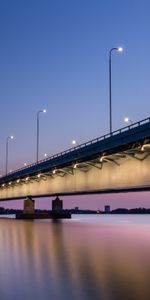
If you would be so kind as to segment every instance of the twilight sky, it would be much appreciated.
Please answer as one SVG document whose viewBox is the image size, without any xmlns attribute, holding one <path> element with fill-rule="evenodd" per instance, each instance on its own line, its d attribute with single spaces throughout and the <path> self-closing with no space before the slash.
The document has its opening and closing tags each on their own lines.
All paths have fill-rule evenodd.
<svg viewBox="0 0 150 300">
<path fill-rule="evenodd" d="M 129 116 L 132 121 L 136 121 L 149 117 L 150 105 L 150 86 L 149 82 L 150 74 L 150 20 L 149 16 L 150 6 L 149 0 L 35 0 L 2 0 L 0 4 L 0 96 L 1 105 L 0 116 L 1 129 L 0 140 L 0 171 L 2 175 L 5 170 L 5 153 L 6 137 L 13 134 L 15 139 L 9 143 L 9 169 L 13 170 L 35 160 L 36 140 L 36 114 L 39 109 L 46 108 L 47 114 L 40 114 L 40 156 L 42 160 L 44 152 L 50 155 L 70 147 L 73 137 L 80 143 L 107 133 L 109 128 L 108 75 L 108 53 L 110 48 L 120 46 L 124 47 L 124 53 L 113 52 L 112 63 L 112 90 L 113 112 L 113 130 L 124 126 L 123 120 L 124 116 Z M 99 208 L 110 201 L 114 206 L 113 199 L 118 199 L 121 206 L 135 206 L 135 199 L 140 199 L 136 206 L 149 206 L 148 193 L 140 194 L 121 195 L 91 196 L 85 201 L 81 201 L 81 206 Z M 76 206 L 80 200 L 74 197 L 66 201 L 66 205 Z M 101 199 L 101 204 L 97 203 Z M 118 201 L 115 206 L 119 206 Z"/>
</svg>

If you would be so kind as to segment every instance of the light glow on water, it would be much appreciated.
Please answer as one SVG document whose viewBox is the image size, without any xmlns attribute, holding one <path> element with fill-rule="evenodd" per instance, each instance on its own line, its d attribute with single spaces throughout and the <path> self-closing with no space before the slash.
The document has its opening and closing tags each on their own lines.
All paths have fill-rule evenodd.
<svg viewBox="0 0 150 300">
<path fill-rule="evenodd" d="M 150 248 L 150 215 L 145 215 L 74 215 L 72 220 L 65 220 L 54 224 L 51 220 L 25 221 L 10 219 L 0 219 L 0 243 L 1 247 L 0 256 L 0 288 L 2 299 L 19 299 L 24 300 L 31 299 L 42 300 L 56 299 L 64 300 L 68 299 L 75 300 L 95 300 L 99 299 L 106 300 L 124 300 L 131 299 L 142 300 L 149 299 L 150 293 L 149 276 L 150 278 L 150 262 L 149 258 Z"/>
</svg>

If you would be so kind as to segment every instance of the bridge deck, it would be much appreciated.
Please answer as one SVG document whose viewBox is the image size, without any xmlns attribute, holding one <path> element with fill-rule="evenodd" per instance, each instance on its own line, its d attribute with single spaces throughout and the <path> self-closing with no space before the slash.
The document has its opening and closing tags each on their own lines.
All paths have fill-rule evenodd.
<svg viewBox="0 0 150 300">
<path fill-rule="evenodd" d="M 7 183 L 7 182 L 16 180 L 19 178 L 23 178 L 27 176 L 32 176 L 41 173 L 49 172 L 57 168 L 63 168 L 72 164 L 78 163 L 91 160 L 95 158 L 100 157 L 104 155 L 108 155 L 129 149 L 134 145 L 143 144 L 145 140 L 150 139 L 150 118 L 148 118 L 143 120 L 115 131 L 110 134 L 105 135 L 64 151 L 45 159 L 22 168 L 14 171 L 7 175 L 0 178 L 0 184 Z"/>
</svg>

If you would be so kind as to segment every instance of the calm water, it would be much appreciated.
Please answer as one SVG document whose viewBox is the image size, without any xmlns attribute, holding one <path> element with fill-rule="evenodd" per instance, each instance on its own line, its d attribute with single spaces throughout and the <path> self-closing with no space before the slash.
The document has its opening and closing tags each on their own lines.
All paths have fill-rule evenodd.
<svg viewBox="0 0 150 300">
<path fill-rule="evenodd" d="M 67 220 L 60 223 L 55 223 L 46 220 L 40 221 L 24 221 L 9 219 L 0 219 L 0 300 L 27 300 L 31 299 L 36 300 L 101 300 L 117 300 L 150 300 L 150 216 L 112 216 L 106 215 L 86 216 L 82 215 L 80 216 L 73 216 L 73 220 Z"/>
</svg>

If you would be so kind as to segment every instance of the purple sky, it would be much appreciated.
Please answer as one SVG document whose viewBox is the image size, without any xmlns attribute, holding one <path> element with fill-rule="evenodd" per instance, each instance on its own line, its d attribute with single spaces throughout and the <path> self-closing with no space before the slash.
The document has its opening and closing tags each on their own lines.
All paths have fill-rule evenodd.
<svg viewBox="0 0 150 300">
<path fill-rule="evenodd" d="M 74 196 L 60 197 L 63 201 L 64 208 L 73 208 L 77 206 L 82 209 L 93 209 L 97 210 L 98 209 L 103 210 L 105 205 L 110 205 L 111 209 L 120 208 L 126 208 L 141 207 L 150 208 L 150 193 L 148 192 L 142 193 L 144 192 L 142 192 L 138 193 L 112 194 L 108 195 L 104 194 L 105 195 Z M 36 199 L 35 204 L 36 208 L 45 209 L 51 209 L 51 202 L 54 197 L 50 198 Z M 22 209 L 23 205 L 23 201 L 21 200 L 16 200 L 18 201 L 13 201 L 1 202 L 0 205 L 6 208 L 18 208 Z"/>
<path fill-rule="evenodd" d="M 39 109 L 46 108 L 47 114 L 40 115 L 40 159 L 46 153 L 50 155 L 70 147 L 71 140 L 75 139 L 80 143 L 84 142 L 108 132 L 109 126 L 108 77 L 108 51 L 113 47 L 124 46 L 124 53 L 113 53 L 112 62 L 112 74 L 113 130 L 124 126 L 123 119 L 127 115 L 133 122 L 149 117 L 150 105 L 150 87 L 149 83 L 150 73 L 150 37 L 149 33 L 150 23 L 149 13 L 150 9 L 150 0 L 128 0 L 124 1 L 116 0 L 111 1 L 87 0 L 28 0 L 24 1 L 16 0 L 2 0 L 0 6 L 0 96 L 1 102 L 0 119 L 1 125 L 0 164 L 1 174 L 5 173 L 5 155 L 6 137 L 13 134 L 15 139 L 9 143 L 9 170 L 21 167 L 25 163 L 35 162 L 36 148 L 36 114 Z M 87 206 L 95 208 L 101 207 L 105 201 L 118 204 L 119 199 L 128 205 L 147 206 L 148 193 L 135 195 L 131 194 L 107 196 L 88 196 Z M 84 197 L 69 198 L 65 200 L 66 206 L 84 206 L 86 202 Z"/>
</svg>

